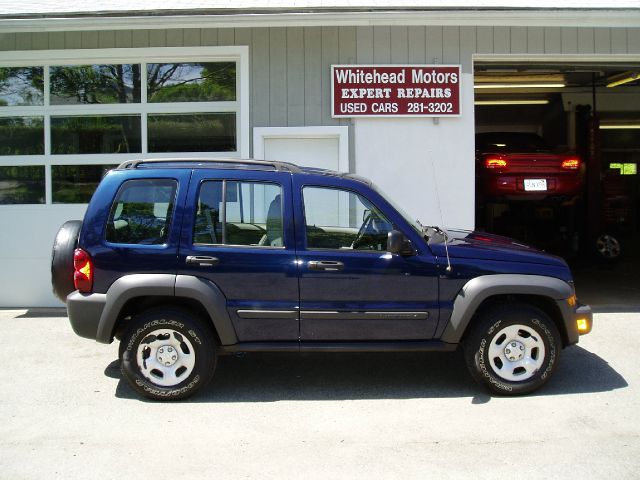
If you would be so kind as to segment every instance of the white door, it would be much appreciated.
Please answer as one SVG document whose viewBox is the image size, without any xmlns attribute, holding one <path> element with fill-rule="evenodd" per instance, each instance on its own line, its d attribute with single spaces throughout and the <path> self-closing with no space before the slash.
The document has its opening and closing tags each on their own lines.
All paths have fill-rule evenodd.
<svg viewBox="0 0 640 480">
<path fill-rule="evenodd" d="M 269 127 L 267 128 L 254 128 L 254 158 L 258 159 L 286 161 L 302 166 L 306 166 L 345 172 L 349 171 L 348 154 L 348 127 Z"/>
</svg>

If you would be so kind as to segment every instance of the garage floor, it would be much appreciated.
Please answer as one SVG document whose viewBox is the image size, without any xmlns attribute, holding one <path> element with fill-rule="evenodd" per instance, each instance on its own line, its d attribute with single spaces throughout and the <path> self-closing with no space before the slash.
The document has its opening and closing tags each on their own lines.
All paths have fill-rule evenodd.
<svg viewBox="0 0 640 480">
<path fill-rule="evenodd" d="M 640 236 L 636 238 L 627 238 L 624 244 L 623 256 L 618 262 L 610 264 L 588 260 L 579 260 L 571 267 L 575 278 L 577 295 L 581 302 L 591 305 L 597 311 L 612 311 L 640 312 L 640 247 Z"/>
</svg>

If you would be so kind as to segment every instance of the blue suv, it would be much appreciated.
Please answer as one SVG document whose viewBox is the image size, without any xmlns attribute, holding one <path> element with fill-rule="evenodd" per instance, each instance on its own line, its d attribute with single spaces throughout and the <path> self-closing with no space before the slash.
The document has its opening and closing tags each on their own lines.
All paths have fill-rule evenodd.
<svg viewBox="0 0 640 480">
<path fill-rule="evenodd" d="M 127 161 L 104 176 L 90 203 L 83 221 L 65 222 L 55 239 L 52 262 L 53 291 L 66 302 L 70 322 L 76 334 L 107 344 L 119 338 L 122 374 L 139 394 L 155 399 L 182 399 L 202 389 L 212 379 L 218 355 L 252 351 L 328 352 L 452 351 L 462 345 L 471 376 L 494 393 L 523 394 L 543 386 L 557 366 L 562 348 L 576 343 L 580 335 L 591 331 L 592 311 L 577 302 L 570 270 L 563 260 L 502 237 L 423 226 L 409 217 L 369 181 L 355 175 L 302 167 L 282 162 L 209 159 L 164 159 Z"/>
</svg>

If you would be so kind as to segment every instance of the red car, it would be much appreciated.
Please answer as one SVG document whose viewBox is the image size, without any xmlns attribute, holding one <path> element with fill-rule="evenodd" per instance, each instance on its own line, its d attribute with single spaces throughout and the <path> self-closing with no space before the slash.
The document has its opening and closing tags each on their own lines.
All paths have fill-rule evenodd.
<svg viewBox="0 0 640 480">
<path fill-rule="evenodd" d="M 551 197 L 572 197 L 580 194 L 583 184 L 583 174 L 582 161 L 576 155 L 554 153 L 538 135 L 531 133 L 509 132 L 493 132 L 476 134 L 476 157 L 478 194 L 483 197 L 498 197 L 510 200 L 541 199 Z"/>
</svg>

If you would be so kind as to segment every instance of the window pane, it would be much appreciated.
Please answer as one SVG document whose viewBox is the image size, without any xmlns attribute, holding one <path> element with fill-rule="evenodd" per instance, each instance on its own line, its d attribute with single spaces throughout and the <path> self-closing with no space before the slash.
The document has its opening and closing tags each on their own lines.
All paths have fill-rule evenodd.
<svg viewBox="0 0 640 480">
<path fill-rule="evenodd" d="M 365 198 L 353 192 L 327 188 L 307 187 L 303 189 L 307 243 L 307 248 L 332 249 L 348 249 L 386 251 L 388 232 L 392 230 L 393 226 L 383 214 Z"/>
<path fill-rule="evenodd" d="M 107 170 L 115 167 L 115 165 L 54 165 L 52 168 L 52 197 L 53 203 L 88 203 L 98 184 Z"/>
<path fill-rule="evenodd" d="M 110 153 L 141 153 L 140 124 L 140 115 L 122 115 L 120 116 L 95 116 L 51 117 L 51 138 L 53 154 L 87 154 Z"/>
<path fill-rule="evenodd" d="M 267 246 L 283 246 L 283 220 L 281 198 L 281 187 L 275 184 L 255 182 L 240 182 L 226 181 L 226 223 L 222 224 L 222 211 L 223 185 L 222 181 L 208 181 L 203 183 L 201 188 L 194 227 L 194 244 L 213 244 Z"/>
<path fill-rule="evenodd" d="M 174 205 L 177 187 L 176 180 L 153 179 L 155 180 L 130 180 L 124 183 L 120 189 L 111 209 L 106 232 L 106 240 L 115 243 L 156 245 L 166 243 Z"/>
<path fill-rule="evenodd" d="M 40 155 L 44 154 L 44 128 L 43 117 L 6 117 L 0 119 L 0 155 Z"/>
<path fill-rule="evenodd" d="M 147 83 L 148 101 L 152 103 L 159 102 L 193 102 L 216 101 L 236 101 L 236 62 L 219 62 L 215 63 L 191 63 L 147 64 Z"/>
<path fill-rule="evenodd" d="M 9 68 L 5 67 L 0 69 L 0 106 L 23 106 L 44 105 L 44 100 L 43 67 L 21 67 Z"/>
<path fill-rule="evenodd" d="M 148 115 L 148 151 L 157 153 L 162 152 L 213 152 L 236 151 L 236 129 L 234 113 L 216 113 L 212 114 L 172 114 Z"/>
<path fill-rule="evenodd" d="M 115 65 L 56 66 L 50 68 L 50 104 L 57 105 L 96 104 L 129 103 L 139 103 L 141 87 L 141 66 L 137 64 L 119 64 Z"/>
<path fill-rule="evenodd" d="M 45 203 L 45 166 L 6 166 L 0 168 L 0 204 L 41 204 Z"/>
</svg>

